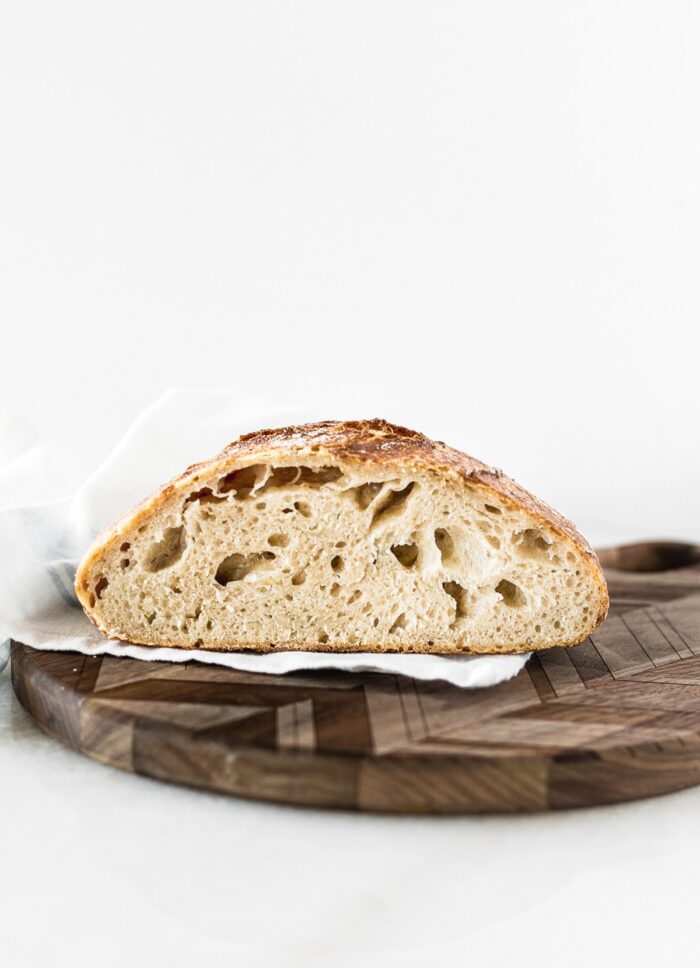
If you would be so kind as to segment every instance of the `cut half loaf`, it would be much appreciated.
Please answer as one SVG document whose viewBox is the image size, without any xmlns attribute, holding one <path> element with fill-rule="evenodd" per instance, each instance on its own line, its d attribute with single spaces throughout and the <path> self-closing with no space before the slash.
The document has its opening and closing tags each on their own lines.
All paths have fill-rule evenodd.
<svg viewBox="0 0 700 968">
<path fill-rule="evenodd" d="M 606 584 L 596 554 L 571 523 L 495 469 L 416 432 L 378 420 L 337 423 L 327 422 L 258 432 L 241 437 L 213 459 L 192 466 L 98 537 L 83 558 L 76 576 L 76 592 L 86 612 L 104 634 L 127 642 L 180 648 L 459 653 L 519 652 L 580 643 L 604 618 L 608 604 Z"/>
</svg>

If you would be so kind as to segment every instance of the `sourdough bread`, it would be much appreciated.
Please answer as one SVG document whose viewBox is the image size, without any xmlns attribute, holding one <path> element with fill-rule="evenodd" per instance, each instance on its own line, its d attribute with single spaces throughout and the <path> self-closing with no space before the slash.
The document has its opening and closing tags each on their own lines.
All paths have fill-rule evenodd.
<svg viewBox="0 0 700 968">
<path fill-rule="evenodd" d="M 320 423 L 258 432 L 240 438 L 211 460 L 193 466 L 127 514 L 96 539 L 77 569 L 76 593 L 87 614 L 104 634 L 123 641 L 147 645 L 214 649 L 426 652 L 444 654 L 518 652 L 579 643 L 605 618 L 608 602 L 605 580 L 593 550 L 570 522 L 497 470 L 412 430 L 374 420 Z"/>
</svg>

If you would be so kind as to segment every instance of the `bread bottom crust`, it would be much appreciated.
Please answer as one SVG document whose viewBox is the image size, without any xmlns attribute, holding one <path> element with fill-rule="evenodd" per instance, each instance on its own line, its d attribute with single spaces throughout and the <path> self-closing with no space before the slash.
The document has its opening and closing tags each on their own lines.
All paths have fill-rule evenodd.
<svg viewBox="0 0 700 968">
<path fill-rule="evenodd" d="M 343 645 L 335 649 L 327 643 L 312 642 L 301 644 L 288 644 L 272 645 L 268 643 L 248 644 L 241 646 L 222 644 L 204 646 L 187 643 L 151 643 L 122 639 L 105 630 L 99 629 L 105 636 L 124 645 L 132 645 L 151 649 L 165 648 L 183 651 L 195 651 L 233 653 L 270 654 L 285 652 L 304 652 L 328 654 L 389 654 L 394 655 L 407 654 L 434 655 L 444 657 L 460 657 L 482 655 L 505 655 L 544 651 L 548 649 L 574 646 L 585 640 L 586 636 L 544 644 L 522 643 L 511 644 L 495 648 L 491 645 L 472 645 L 463 648 L 442 650 L 438 647 L 419 644 L 396 648 L 389 648 L 374 644 Z"/>
</svg>

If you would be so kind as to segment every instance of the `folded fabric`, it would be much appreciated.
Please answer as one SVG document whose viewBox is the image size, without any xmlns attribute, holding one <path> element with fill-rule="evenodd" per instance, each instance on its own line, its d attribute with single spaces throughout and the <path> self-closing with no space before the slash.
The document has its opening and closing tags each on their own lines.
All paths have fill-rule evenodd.
<svg viewBox="0 0 700 968">
<path fill-rule="evenodd" d="M 252 672 L 279 674 L 302 669 L 337 669 L 398 674 L 425 680 L 443 680 L 462 687 L 489 686 L 513 677 L 524 665 L 529 655 L 507 655 L 448 657 L 429 655 L 283 652 L 263 655 L 151 648 L 125 645 L 102 636 L 86 618 L 72 590 L 76 564 L 89 542 L 100 529 L 187 465 L 213 452 L 242 433 L 264 427 L 289 425 L 317 416 L 305 408 L 281 405 L 232 393 L 202 390 L 174 389 L 167 392 L 137 419 L 110 455 L 72 497 L 57 496 L 55 500 L 25 504 L 20 495 L 30 492 L 28 481 L 63 481 L 56 465 L 66 458 L 26 438 L 4 444 L 0 427 L 0 487 L 0 669 L 7 660 L 11 638 L 37 648 L 130 657 L 151 661 L 201 661 Z"/>
</svg>

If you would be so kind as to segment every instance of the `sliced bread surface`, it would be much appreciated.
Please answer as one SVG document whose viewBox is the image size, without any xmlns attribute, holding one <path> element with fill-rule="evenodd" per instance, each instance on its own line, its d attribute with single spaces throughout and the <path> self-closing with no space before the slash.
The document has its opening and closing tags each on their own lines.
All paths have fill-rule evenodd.
<svg viewBox="0 0 700 968">
<path fill-rule="evenodd" d="M 75 588 L 86 613 L 104 634 L 122 641 L 146 645 L 221 650 L 281 650 L 419 652 L 446 654 L 519 652 L 579 643 L 604 619 L 608 605 L 607 587 L 596 555 L 574 525 L 502 473 L 442 443 L 381 420 L 317 423 L 244 435 L 211 460 L 192 466 L 97 537 L 79 565 Z"/>
</svg>

